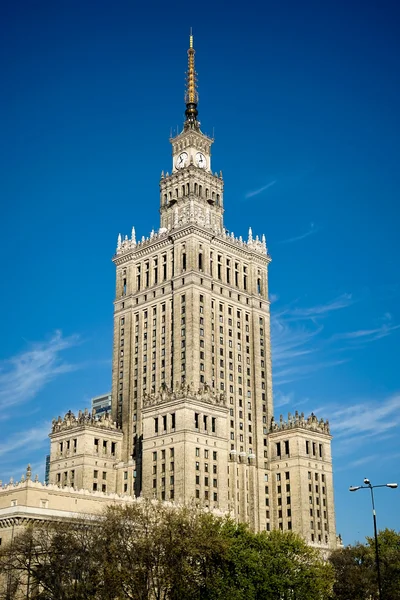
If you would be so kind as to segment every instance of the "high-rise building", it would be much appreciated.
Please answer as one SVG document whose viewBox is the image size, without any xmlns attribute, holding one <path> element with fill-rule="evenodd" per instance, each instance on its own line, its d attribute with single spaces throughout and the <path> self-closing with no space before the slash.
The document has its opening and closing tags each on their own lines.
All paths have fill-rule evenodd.
<svg viewBox="0 0 400 600">
<path fill-rule="evenodd" d="M 98 417 L 106 413 L 111 412 L 111 392 L 106 394 L 100 395 L 92 398 L 91 403 L 92 411 L 95 410 L 95 415 Z"/>
<path fill-rule="evenodd" d="M 197 500 L 200 504 L 228 512 L 257 531 L 274 529 L 293 530 L 303 535 L 308 541 L 326 549 L 336 547 L 330 431 L 328 422 L 298 413 L 275 422 L 273 408 L 268 271 L 270 260 L 264 235 L 254 236 L 250 228 L 246 241 L 228 233 L 224 226 L 224 186 L 222 173 L 213 171 L 211 149 L 214 140 L 202 133 L 198 119 L 198 101 L 193 36 L 189 40 L 185 119 L 182 131 L 172 139 L 172 169 L 160 176 L 160 229 L 137 241 L 134 227 L 129 238 L 119 236 L 114 261 L 116 268 L 112 386 L 112 418 L 103 414 L 100 419 L 81 413 L 76 420 L 71 414 L 53 424 L 50 483 L 78 485 L 94 490 L 113 491 L 182 502 Z"/>
</svg>

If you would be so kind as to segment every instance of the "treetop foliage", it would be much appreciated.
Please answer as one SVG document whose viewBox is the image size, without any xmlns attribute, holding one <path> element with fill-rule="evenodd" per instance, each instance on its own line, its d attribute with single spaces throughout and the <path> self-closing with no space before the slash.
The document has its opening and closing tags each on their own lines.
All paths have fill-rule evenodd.
<svg viewBox="0 0 400 600">
<path fill-rule="evenodd" d="M 291 532 L 252 533 L 243 524 L 237 524 L 230 519 L 222 519 L 194 507 L 174 507 L 150 501 L 145 501 L 134 505 L 123 507 L 110 506 L 100 520 L 83 519 L 66 522 L 48 522 L 31 526 L 0 551 L 0 600 L 16 600 L 20 597 L 41 600 L 123 600 L 329 600 L 334 582 L 332 565 L 323 561 L 319 553 L 307 545 L 302 538 Z"/>
<path fill-rule="evenodd" d="M 176 507 L 152 501 L 143 502 L 124 507 L 110 506 L 100 518 L 90 517 L 61 522 L 49 521 L 32 525 L 17 535 L 9 545 L 0 548 L 0 600 L 16 600 L 20 598 L 40 600 L 335 600 L 378 600 L 374 538 L 367 538 L 366 544 L 358 544 L 334 551 L 328 561 L 324 561 L 318 551 L 308 546 L 302 538 L 292 532 L 273 531 L 254 534 L 244 524 L 238 524 L 228 518 L 220 518 L 194 507 Z M 379 546 L 384 600 L 400 600 L 400 534 L 391 529 L 379 532 Z"/>
</svg>

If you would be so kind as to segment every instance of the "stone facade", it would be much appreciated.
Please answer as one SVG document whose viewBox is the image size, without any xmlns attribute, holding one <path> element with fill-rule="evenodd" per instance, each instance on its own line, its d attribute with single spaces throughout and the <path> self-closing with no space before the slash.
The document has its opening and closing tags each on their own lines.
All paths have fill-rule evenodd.
<svg viewBox="0 0 400 600">
<path fill-rule="evenodd" d="M 331 436 L 328 422 L 317 419 L 313 414 L 306 418 L 296 412 L 294 416 L 289 413 L 287 422 L 281 416 L 278 424 L 272 419 L 268 440 L 270 456 L 270 472 L 265 488 L 266 495 L 270 500 L 270 513 L 273 528 L 290 529 L 299 532 L 313 545 L 331 548 L 336 548 L 336 539 L 331 448 Z"/>
<path fill-rule="evenodd" d="M 117 466 L 120 462 L 123 434 L 112 421 L 109 414 L 103 415 L 99 418 L 85 410 L 84 412 L 80 411 L 77 417 L 71 412 L 67 413 L 63 419 L 53 420 L 52 431 L 49 436 L 51 441 L 49 483 L 61 486 L 69 486 L 80 489 L 87 489 L 92 491 L 115 492 L 120 486 L 118 480 L 119 470 Z"/>
<path fill-rule="evenodd" d="M 0 481 L 0 544 L 5 544 L 30 523 L 49 521 L 59 521 L 99 514 L 109 505 L 124 505 L 135 502 L 140 502 L 140 500 L 128 495 L 120 495 L 112 493 L 95 492 L 70 486 L 63 486 L 51 484 L 45 485 L 39 482 L 36 477 L 33 481 L 29 465 L 26 474 L 17 482 L 12 481 L 2 486 Z"/>
<path fill-rule="evenodd" d="M 111 416 L 80 413 L 76 418 L 71 412 L 53 423 L 51 437 L 50 483 L 62 489 L 84 489 L 94 493 L 109 492 L 181 502 L 193 502 L 231 515 L 256 531 L 277 529 L 298 531 L 309 542 L 326 551 L 336 547 L 330 431 L 328 422 L 297 414 L 275 423 L 273 409 L 268 270 L 270 260 L 264 235 L 254 236 L 250 227 L 246 241 L 224 228 L 224 190 L 222 173 L 213 173 L 211 166 L 212 139 L 202 133 L 197 117 L 197 95 L 194 74 L 194 52 L 191 40 L 189 55 L 188 87 L 190 91 L 183 131 L 172 139 L 172 172 L 160 174 L 160 229 L 138 240 L 133 227 L 129 236 L 119 236 L 113 261 L 116 267 Z"/>
</svg>

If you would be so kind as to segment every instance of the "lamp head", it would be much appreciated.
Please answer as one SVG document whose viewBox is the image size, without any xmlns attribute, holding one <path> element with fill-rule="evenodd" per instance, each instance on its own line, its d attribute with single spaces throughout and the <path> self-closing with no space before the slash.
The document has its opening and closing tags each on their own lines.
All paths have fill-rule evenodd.
<svg viewBox="0 0 400 600">
<path fill-rule="evenodd" d="M 396 483 L 390 483 L 386 484 L 386 488 L 387 487 L 394 489 L 398 487 L 398 484 Z"/>
<path fill-rule="evenodd" d="M 360 486 L 350 486 L 349 489 L 350 492 L 354 492 L 360 489 L 362 487 Z"/>
<path fill-rule="evenodd" d="M 370 485 L 370 480 L 368 478 L 364 478 L 364 484 L 366 485 Z"/>
</svg>

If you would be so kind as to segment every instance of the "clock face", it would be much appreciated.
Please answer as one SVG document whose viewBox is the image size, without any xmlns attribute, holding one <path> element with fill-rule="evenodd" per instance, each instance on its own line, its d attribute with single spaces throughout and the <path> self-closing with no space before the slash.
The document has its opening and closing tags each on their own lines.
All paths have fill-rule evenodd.
<svg viewBox="0 0 400 600">
<path fill-rule="evenodd" d="M 187 164 L 188 155 L 186 152 L 182 152 L 178 157 L 176 161 L 176 168 L 179 169 L 184 168 Z"/>
<path fill-rule="evenodd" d="M 205 169 L 207 165 L 205 156 L 200 152 L 199 151 L 196 155 L 196 163 L 198 167 Z"/>
</svg>

